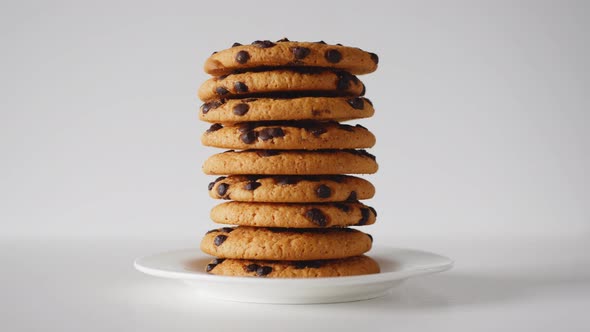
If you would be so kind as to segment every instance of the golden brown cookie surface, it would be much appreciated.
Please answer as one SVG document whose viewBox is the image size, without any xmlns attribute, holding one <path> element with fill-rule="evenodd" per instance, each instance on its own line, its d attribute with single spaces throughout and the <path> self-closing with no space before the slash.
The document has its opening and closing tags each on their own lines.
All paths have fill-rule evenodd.
<svg viewBox="0 0 590 332">
<path fill-rule="evenodd" d="M 204 101 L 209 101 L 221 98 L 242 98 L 251 96 L 282 95 L 286 94 L 290 95 L 351 96 L 359 96 L 364 94 L 365 88 L 363 84 L 356 76 L 344 71 L 338 72 L 326 70 L 298 70 L 278 69 L 267 71 L 239 73 L 226 76 L 210 78 L 201 85 L 198 91 L 199 98 Z"/>
<path fill-rule="evenodd" d="M 372 174 L 377 171 L 378 166 L 374 156 L 363 150 L 317 150 L 313 151 L 291 150 L 246 150 L 241 152 L 229 151 L 211 156 L 204 163 L 203 170 L 206 174 L 215 175 L 253 174 L 270 175 L 312 175 L 335 174 Z"/>
<path fill-rule="evenodd" d="M 372 237 L 365 233 L 349 228 L 296 229 L 278 228 L 269 228 L 240 226 L 234 228 L 226 227 L 208 232 L 201 241 L 201 250 L 206 253 L 219 258 L 249 259 L 258 260 L 290 260 L 294 261 L 343 258 L 361 255 L 370 250 L 372 243 Z"/>
<path fill-rule="evenodd" d="M 291 121 L 287 122 L 257 123 L 251 122 L 241 123 L 237 125 L 227 125 L 220 128 L 214 125 L 201 136 L 202 145 L 228 149 L 265 149 L 288 150 L 307 150 L 340 149 L 371 148 L 375 143 L 375 136 L 367 129 L 360 125 L 353 126 L 334 122 L 299 121 Z"/>
<path fill-rule="evenodd" d="M 369 181 L 358 177 L 339 175 L 311 176 L 264 176 L 258 175 L 254 176 L 235 175 L 226 177 L 221 177 L 210 183 L 208 187 L 210 196 L 219 199 L 230 199 L 235 201 L 250 202 L 298 203 L 321 202 L 337 202 L 369 199 L 374 196 L 375 188 Z"/>
<path fill-rule="evenodd" d="M 367 256 L 363 255 L 341 259 L 331 260 L 299 261 L 271 261 L 228 259 L 214 259 L 206 266 L 206 272 L 217 275 L 232 276 L 264 277 L 273 278 L 310 278 L 350 276 L 372 274 L 380 272 L 379 265 L 374 260 Z"/>
<path fill-rule="evenodd" d="M 361 97 L 300 97 L 298 98 L 265 98 L 225 99 L 214 100 L 203 104 L 200 108 L 199 116 L 200 120 L 215 123 L 232 123 L 252 121 L 268 121 L 309 120 L 326 121 L 330 120 L 343 121 L 371 117 L 374 113 L 373 105 L 369 99 Z"/>
<path fill-rule="evenodd" d="M 210 216 L 213 221 L 217 223 L 235 225 L 259 227 L 304 228 L 320 228 L 370 225 L 376 221 L 376 213 L 374 209 L 359 202 L 319 203 L 260 203 L 238 202 L 233 201 L 217 205 L 212 210 Z"/>
<path fill-rule="evenodd" d="M 299 42 L 283 40 L 278 42 L 267 41 L 257 41 L 249 45 L 241 45 L 236 43 L 233 47 L 215 53 L 206 60 L 204 68 L 207 73 L 216 76 L 225 75 L 238 70 L 245 70 L 263 67 L 319 67 L 343 70 L 356 74 L 364 74 L 376 71 L 379 59 L 376 54 L 364 51 L 358 48 L 339 45 L 329 45 L 323 42 Z"/>
</svg>

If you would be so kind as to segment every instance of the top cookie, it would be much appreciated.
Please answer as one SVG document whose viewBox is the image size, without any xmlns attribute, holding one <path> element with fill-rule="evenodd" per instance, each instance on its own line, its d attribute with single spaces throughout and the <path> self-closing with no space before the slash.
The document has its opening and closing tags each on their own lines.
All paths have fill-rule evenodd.
<svg viewBox="0 0 590 332">
<path fill-rule="evenodd" d="M 204 69 L 207 73 L 216 76 L 224 75 L 234 72 L 263 67 L 321 67 L 347 71 L 353 74 L 366 74 L 377 70 L 378 58 L 376 54 L 364 51 L 358 48 L 343 46 L 339 44 L 335 45 L 329 45 L 323 42 L 296 42 L 283 39 L 275 43 L 267 40 L 254 42 L 250 45 L 243 45 L 236 43 L 230 48 L 212 54 L 205 62 Z"/>
</svg>

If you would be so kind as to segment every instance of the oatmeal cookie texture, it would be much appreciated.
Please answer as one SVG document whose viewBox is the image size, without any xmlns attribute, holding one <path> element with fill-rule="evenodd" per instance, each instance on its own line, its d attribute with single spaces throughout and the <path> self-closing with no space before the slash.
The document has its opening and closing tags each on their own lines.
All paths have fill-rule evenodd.
<svg viewBox="0 0 590 332">
<path fill-rule="evenodd" d="M 213 199 L 229 200 L 212 208 L 210 215 L 213 222 L 229 226 L 208 231 L 201 241 L 200 250 L 215 257 L 204 269 L 214 275 L 273 278 L 303 278 L 340 277 L 379 273 L 378 263 L 364 254 L 370 251 L 373 241 L 371 235 L 348 226 L 366 226 L 376 222 L 377 210 L 361 202 L 375 196 L 375 187 L 367 180 L 350 174 L 372 174 L 378 171 L 377 158 L 365 150 L 376 145 L 375 135 L 361 124 L 342 124 L 343 121 L 371 118 L 375 111 L 373 104 L 365 95 L 366 87 L 356 75 L 371 73 L 377 69 L 379 59 L 377 55 L 359 48 L 322 42 L 295 42 L 285 38 L 277 41 L 258 40 L 246 45 L 235 43 L 229 48 L 213 53 L 205 62 L 204 70 L 213 76 L 199 87 L 198 96 L 204 102 L 199 109 L 199 119 L 211 123 L 200 138 L 203 145 L 228 150 L 209 157 L 202 166 L 204 173 L 219 176 L 208 185 L 208 193 Z"/>
</svg>

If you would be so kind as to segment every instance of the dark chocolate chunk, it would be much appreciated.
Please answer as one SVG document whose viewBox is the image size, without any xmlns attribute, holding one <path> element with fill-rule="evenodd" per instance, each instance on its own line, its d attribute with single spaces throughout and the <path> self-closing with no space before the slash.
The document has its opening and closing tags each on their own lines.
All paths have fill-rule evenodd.
<svg viewBox="0 0 590 332">
<path fill-rule="evenodd" d="M 208 185 L 208 189 L 209 191 L 212 190 L 215 184 L 215 182 L 210 182 Z"/>
<path fill-rule="evenodd" d="M 349 89 L 353 80 L 354 76 L 351 74 L 347 72 L 339 72 L 338 74 L 337 89 L 340 90 L 345 90 Z"/>
<path fill-rule="evenodd" d="M 322 212 L 322 211 L 316 208 L 312 208 L 306 212 L 306 217 L 309 219 L 315 224 L 321 227 L 325 227 L 327 224 L 327 218 Z"/>
<path fill-rule="evenodd" d="M 277 40 L 277 43 L 285 42 L 289 42 L 290 41 L 289 39 L 285 37 L 286 38 L 283 38 L 279 40 Z"/>
<path fill-rule="evenodd" d="M 248 88 L 246 84 L 242 82 L 235 82 L 234 86 L 234 90 L 238 93 L 244 93 L 248 92 Z"/>
<path fill-rule="evenodd" d="M 332 205 L 344 212 L 348 212 L 350 211 L 350 207 L 346 204 L 342 203 L 335 203 Z"/>
<path fill-rule="evenodd" d="M 237 42 L 234 42 L 232 45 L 232 47 L 242 46 L 242 44 Z"/>
<path fill-rule="evenodd" d="M 369 53 L 372 61 L 377 65 L 379 61 L 379 58 L 377 54 L 373 53 Z"/>
<path fill-rule="evenodd" d="M 319 185 L 316 189 L 316 195 L 320 198 L 327 198 L 331 196 L 331 189 L 327 186 L 323 184 L 321 185 Z"/>
<path fill-rule="evenodd" d="M 274 138 L 284 137 L 285 135 L 284 131 L 280 128 L 279 127 L 275 127 L 273 128 L 266 128 L 259 131 L 259 137 L 264 141 Z"/>
<path fill-rule="evenodd" d="M 308 56 L 309 55 L 311 51 L 309 48 L 303 47 L 293 47 L 291 49 L 296 60 L 301 60 Z"/>
<path fill-rule="evenodd" d="M 244 270 L 247 272 L 253 272 L 257 271 L 260 266 L 257 264 L 251 264 L 244 266 Z"/>
<path fill-rule="evenodd" d="M 348 100 L 347 101 L 354 109 L 363 110 L 364 108 L 364 102 L 363 98 L 356 97 Z"/>
<path fill-rule="evenodd" d="M 347 199 L 345 200 L 350 201 L 357 201 L 357 192 L 355 191 L 351 191 L 351 192 Z"/>
<path fill-rule="evenodd" d="M 241 135 L 240 136 L 241 140 L 246 144 L 251 144 L 255 142 L 257 138 L 257 133 L 254 131 L 249 131 Z"/>
<path fill-rule="evenodd" d="M 219 232 L 219 230 L 217 229 L 213 229 L 208 231 L 205 233 L 208 234 L 215 232 Z"/>
<path fill-rule="evenodd" d="M 362 226 L 360 225 L 365 225 L 368 221 L 370 212 L 368 208 L 361 208 L 361 218 L 358 222 L 357 225 Z"/>
<path fill-rule="evenodd" d="M 261 183 L 253 181 L 249 182 L 244 186 L 245 191 L 246 190 L 253 191 L 255 190 L 262 185 Z"/>
<path fill-rule="evenodd" d="M 340 52 L 334 49 L 330 49 L 325 52 L 325 57 L 328 62 L 333 63 L 337 63 L 341 61 L 342 57 L 342 56 Z"/>
<path fill-rule="evenodd" d="M 220 246 L 227 238 L 227 236 L 225 235 L 219 235 L 214 238 L 214 243 L 216 246 Z"/>
<path fill-rule="evenodd" d="M 218 264 L 215 264 L 211 263 L 207 265 L 206 268 L 206 272 L 209 272 L 213 270 L 217 265 Z"/>
<path fill-rule="evenodd" d="M 276 150 L 260 150 L 258 151 L 257 152 L 258 156 L 262 157 L 266 157 L 275 156 L 280 154 L 280 152 Z"/>
<path fill-rule="evenodd" d="M 293 262 L 293 267 L 294 265 L 295 269 L 314 268 L 320 268 L 323 264 L 323 262 L 319 260 L 314 260 L 316 261 L 299 261 Z"/>
<path fill-rule="evenodd" d="M 242 103 L 235 105 L 233 108 L 233 112 L 235 115 L 242 116 L 246 114 L 249 110 L 249 105 L 244 103 Z"/>
<path fill-rule="evenodd" d="M 339 127 L 339 129 L 344 130 L 350 132 L 354 132 L 354 127 L 349 125 L 344 124 L 340 124 Z"/>
<path fill-rule="evenodd" d="M 210 263 L 217 265 L 222 263 L 225 259 L 223 258 L 216 258 Z"/>
<path fill-rule="evenodd" d="M 245 64 L 250 58 L 250 56 L 248 52 L 244 50 L 242 50 L 237 53 L 235 57 L 236 62 L 240 63 L 241 64 Z"/>
<path fill-rule="evenodd" d="M 362 85 L 362 89 L 360 95 L 360 96 L 364 96 L 366 93 L 366 87 L 363 83 Z"/>
<path fill-rule="evenodd" d="M 201 110 L 203 114 L 207 114 L 211 109 L 215 109 L 222 105 L 224 102 L 221 100 L 217 100 L 213 101 L 205 103 L 201 106 Z"/>
<path fill-rule="evenodd" d="M 364 98 L 364 100 L 372 106 L 373 106 L 373 104 L 371 100 L 367 98 Z"/>
<path fill-rule="evenodd" d="M 224 127 L 220 124 L 218 123 L 214 123 L 216 124 L 211 125 L 209 129 L 208 128 L 206 132 L 211 133 L 209 132 L 214 132 L 223 128 Z"/>
<path fill-rule="evenodd" d="M 322 40 L 314 43 L 322 44 L 326 44 L 326 42 L 325 42 Z"/>
<path fill-rule="evenodd" d="M 228 91 L 226 88 L 219 86 L 221 87 L 217 87 L 215 91 L 218 95 L 225 95 L 229 93 L 229 89 Z"/>
<path fill-rule="evenodd" d="M 231 227 L 224 227 L 218 230 L 224 233 L 230 233 L 235 229 Z"/>
<path fill-rule="evenodd" d="M 218 195 L 223 197 L 226 194 L 230 184 L 222 183 L 218 185 L 217 190 Z"/>
<path fill-rule="evenodd" d="M 256 271 L 256 275 L 260 277 L 265 276 L 271 273 L 273 269 L 269 266 L 261 266 L 263 267 L 259 267 Z"/>
<path fill-rule="evenodd" d="M 252 43 L 252 45 L 256 46 L 260 48 L 269 48 L 274 46 L 277 45 L 269 40 L 257 40 Z"/>
</svg>

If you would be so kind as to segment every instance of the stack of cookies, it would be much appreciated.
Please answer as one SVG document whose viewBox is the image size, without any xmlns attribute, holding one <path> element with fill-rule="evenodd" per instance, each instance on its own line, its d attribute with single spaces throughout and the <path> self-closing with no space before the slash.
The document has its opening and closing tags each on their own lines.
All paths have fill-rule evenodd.
<svg viewBox="0 0 590 332">
<path fill-rule="evenodd" d="M 222 176 L 209 184 L 210 197 L 229 201 L 212 208 L 211 217 L 215 223 L 238 226 L 220 228 L 207 232 L 201 243 L 201 250 L 216 257 L 206 268 L 210 274 L 286 278 L 343 276 L 379 273 L 377 262 L 364 255 L 371 248 L 373 239 L 370 235 L 347 226 L 361 226 L 373 224 L 376 218 L 376 210 L 358 201 L 373 198 L 375 188 L 370 182 L 348 174 L 372 174 L 378 169 L 375 157 L 364 150 L 375 145 L 375 136 L 363 126 L 340 124 L 344 121 L 370 117 L 374 112 L 372 103 L 364 97 L 365 85 L 354 75 L 370 73 L 377 69 L 378 55 L 355 48 L 316 42 L 293 42 L 283 39 L 276 42 L 256 41 L 250 45 L 235 44 L 230 48 L 213 54 L 205 63 L 205 71 L 215 77 L 204 82 L 197 93 L 204 102 L 199 111 L 200 119 L 213 124 L 202 136 L 203 145 L 230 150 L 211 156 L 202 167 L 206 174 Z"/>
</svg>

